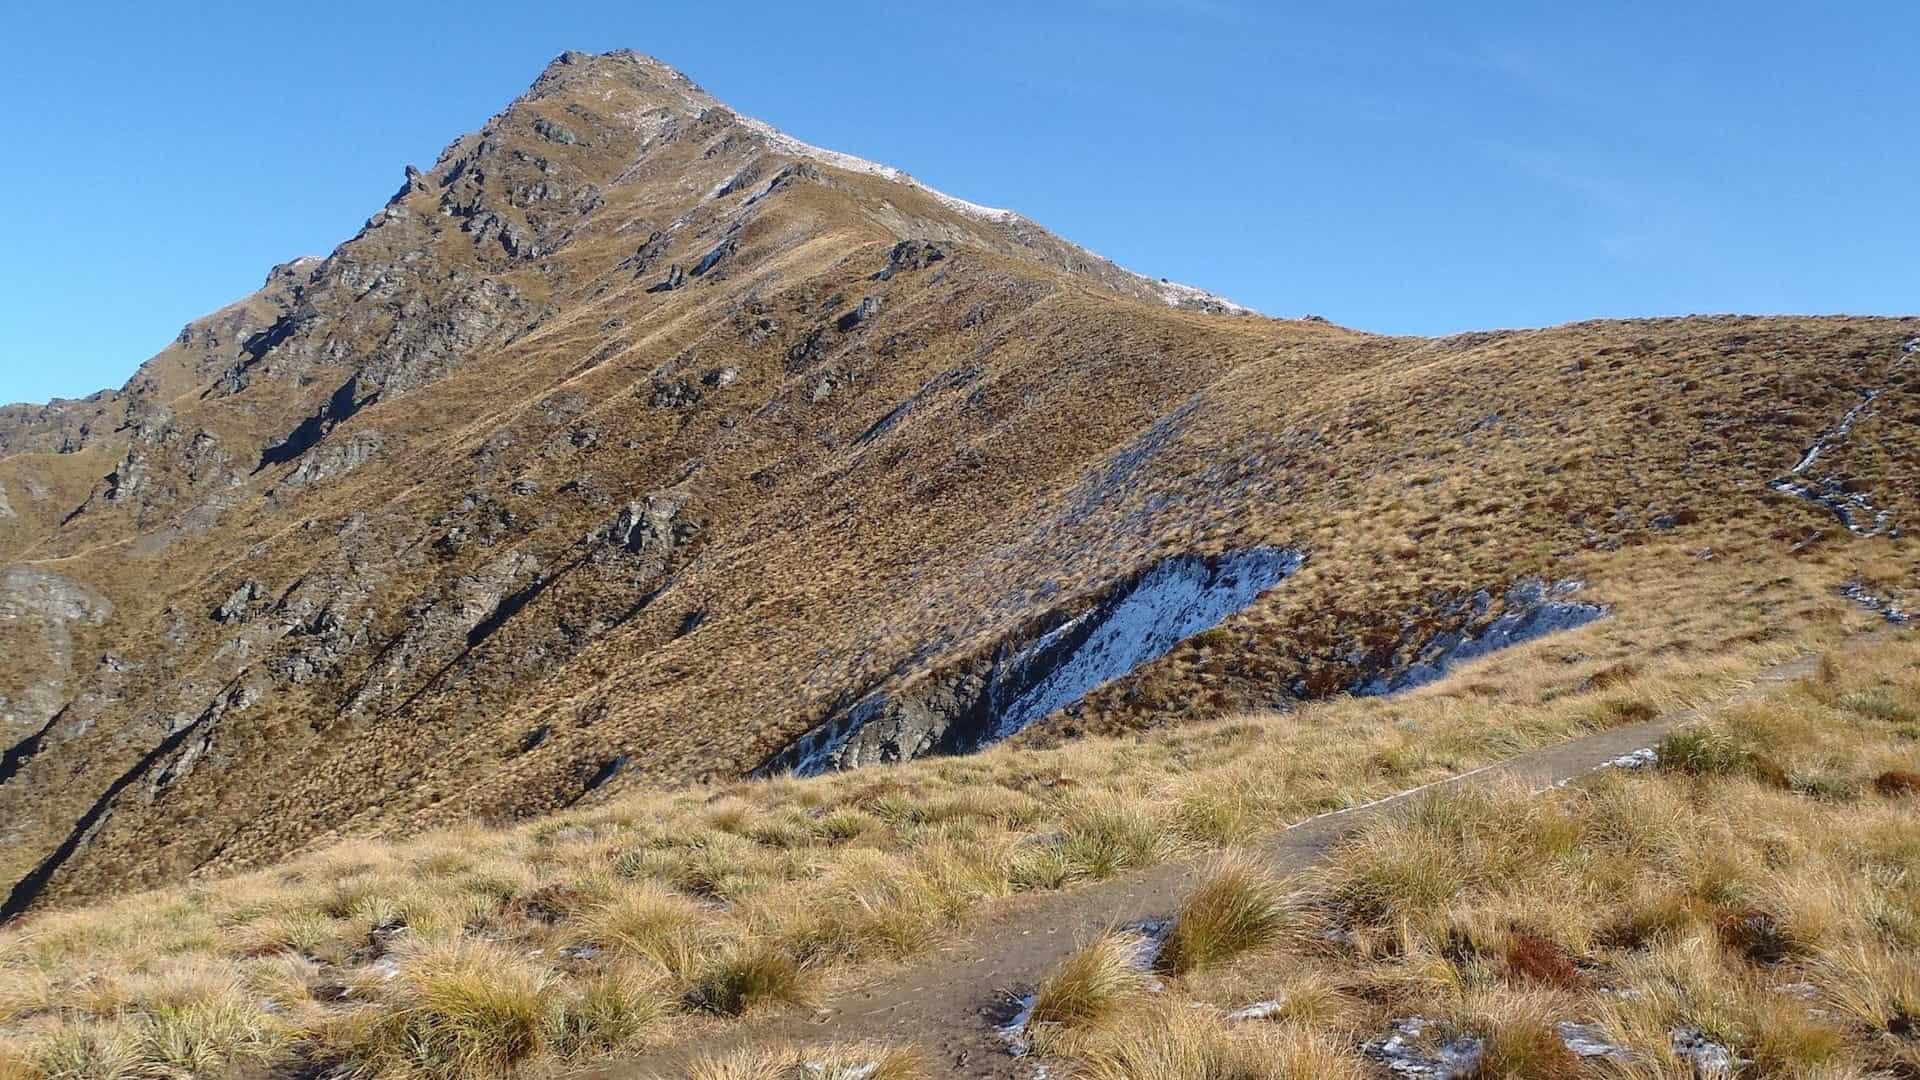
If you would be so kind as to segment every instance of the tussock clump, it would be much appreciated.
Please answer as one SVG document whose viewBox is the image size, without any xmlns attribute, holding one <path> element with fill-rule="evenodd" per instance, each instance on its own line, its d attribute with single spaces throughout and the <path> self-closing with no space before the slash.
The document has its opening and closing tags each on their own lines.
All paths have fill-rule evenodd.
<svg viewBox="0 0 1920 1080">
<path fill-rule="evenodd" d="M 1524 929 L 1516 929 L 1510 933 L 1505 944 L 1504 963 L 1507 976 L 1516 982 L 1565 989 L 1576 989 L 1585 985 L 1586 980 L 1564 947 L 1549 938 Z"/>
<path fill-rule="evenodd" d="M 1173 1006 L 1157 1009 L 1138 1024 L 1100 1040 L 1084 1053 L 1079 1073 L 1094 1080 L 1363 1080 L 1371 1074 L 1347 1038 L 1292 1023 L 1228 1025 L 1211 1012 Z"/>
<path fill-rule="evenodd" d="M 451 1078 L 500 1075 L 548 1049 L 547 974 L 501 949 L 472 941 L 436 947 L 411 957 L 387 992 L 389 1009 L 352 1025 L 359 1035 L 350 1044 L 350 1060 L 381 1074 Z"/>
<path fill-rule="evenodd" d="M 1080 947 L 1056 968 L 1036 990 L 1028 1023 L 1029 1032 L 1049 1026 L 1072 1028 L 1089 1025 L 1110 1017 L 1145 993 L 1145 976 L 1136 963 L 1141 941 L 1136 934 L 1112 931 Z"/>
<path fill-rule="evenodd" d="M 629 1050 L 644 1043 L 666 1025 L 673 1002 L 668 984 L 649 971 L 631 966 L 616 965 L 590 976 L 562 1000 L 549 1016 L 549 1041 L 555 1052 L 568 1059 Z"/>
<path fill-rule="evenodd" d="M 1653 704 L 1639 699 L 1609 699 L 1599 704 L 1594 711 L 1594 725 L 1601 728 L 1629 726 L 1648 722 L 1657 718 L 1660 712 Z"/>
<path fill-rule="evenodd" d="M 744 1050 L 695 1060 L 685 1072 L 686 1080 L 921 1080 L 928 1075 L 925 1061 L 918 1047 L 889 1044 L 863 1043 L 820 1047 L 798 1046 Z"/>
<path fill-rule="evenodd" d="M 590 940 L 614 951 L 651 964 L 669 976 L 686 980 L 705 962 L 715 944 L 710 913 L 688 899 L 649 883 L 621 890 L 612 900 L 589 914 L 584 925 Z"/>
<path fill-rule="evenodd" d="M 1732 732 L 1721 727 L 1706 725 L 1697 725 L 1671 733 L 1663 738 L 1658 747 L 1658 765 L 1664 770 L 1696 776 L 1736 776 L 1750 773 L 1754 767 L 1754 752 Z"/>
<path fill-rule="evenodd" d="M 752 1008 L 763 1005 L 805 1005 L 814 999 L 815 988 L 808 972 L 790 956 L 772 943 L 747 943 L 727 950 L 709 962 L 698 974 L 687 994 L 688 1003 L 698 1009 L 732 1017 L 742 1015 Z"/>
<path fill-rule="evenodd" d="M 1278 940 L 1288 924 L 1281 888 L 1246 857 L 1229 857 L 1215 865 L 1204 882 L 1188 896 L 1178 913 L 1157 961 L 1158 969 L 1174 974 L 1183 974 L 1227 960 L 1242 953 L 1266 947 Z"/>
<path fill-rule="evenodd" d="M 1891 769 L 1881 773 L 1874 778 L 1873 785 L 1875 791 L 1881 795 L 1890 798 L 1912 797 L 1920 794 L 1920 772 L 1906 769 Z"/>
<path fill-rule="evenodd" d="M 1081 802 L 1070 812 L 1061 841 L 1062 854 L 1077 876 L 1101 881 L 1124 871 L 1152 864 L 1166 855 L 1170 848 L 1169 837 L 1161 822 L 1136 801 L 1112 796 L 1101 796 Z"/>
</svg>

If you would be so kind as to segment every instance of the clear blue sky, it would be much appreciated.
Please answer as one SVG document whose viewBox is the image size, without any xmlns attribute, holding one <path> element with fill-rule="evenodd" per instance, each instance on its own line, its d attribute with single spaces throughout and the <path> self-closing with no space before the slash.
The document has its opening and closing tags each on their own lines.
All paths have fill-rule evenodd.
<svg viewBox="0 0 1920 1080">
<path fill-rule="evenodd" d="M 273 262 L 332 250 L 398 187 L 405 163 L 428 164 L 455 135 L 479 127 L 563 49 L 639 48 L 683 69 L 723 101 L 816 143 L 898 165 L 957 196 L 1016 209 L 1134 269 L 1207 287 L 1274 314 L 1317 313 L 1362 329 L 1427 333 L 1627 315 L 1729 311 L 1910 313 L 1920 308 L 1920 4 L 1889 2 L 1272 4 L 1238 0 L 1075 0 L 949 4 L 698 2 L 525 3 L 99 4 L 22 0 L 0 40 L 0 401 L 45 399 L 120 384 L 188 320 L 255 289 Z"/>
</svg>

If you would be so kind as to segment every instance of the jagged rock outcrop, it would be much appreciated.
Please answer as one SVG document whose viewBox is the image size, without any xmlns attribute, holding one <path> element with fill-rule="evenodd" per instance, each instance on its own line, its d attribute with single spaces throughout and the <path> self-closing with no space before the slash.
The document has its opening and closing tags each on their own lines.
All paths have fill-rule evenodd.
<svg viewBox="0 0 1920 1080">
<path fill-rule="evenodd" d="M 8 688 L 0 697 L 0 743 L 12 744 L 40 727 L 66 703 L 75 668 L 77 632 L 103 625 L 113 613 L 112 601 L 93 588 L 49 570 L 28 566 L 13 566 L 0 570 L 0 642 L 6 643 Z"/>
</svg>

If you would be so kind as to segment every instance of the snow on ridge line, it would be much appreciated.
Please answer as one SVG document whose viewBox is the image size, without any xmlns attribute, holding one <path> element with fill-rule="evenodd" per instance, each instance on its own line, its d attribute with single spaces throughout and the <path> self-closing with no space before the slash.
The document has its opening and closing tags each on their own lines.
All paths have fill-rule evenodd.
<svg viewBox="0 0 1920 1080">
<path fill-rule="evenodd" d="M 762 121 L 747 117 L 738 117 L 741 123 L 766 139 L 779 151 L 818 161 L 835 168 L 876 176 L 915 187 L 955 210 L 987 220 L 1003 222 L 1015 220 L 1020 216 L 1012 210 L 982 206 L 950 195 L 920 181 L 900 169 L 848 154 L 819 147 L 797 139 Z"/>
<path fill-rule="evenodd" d="M 989 207 L 952 196 L 921 181 L 898 168 L 804 142 L 761 120 L 735 115 L 740 123 L 765 139 L 777 150 L 846 171 L 875 176 L 914 187 L 954 210 L 984 220 L 1006 224 L 1023 220 L 1022 215 L 1010 209 Z M 1218 308 L 1232 314 L 1256 314 L 1253 309 L 1194 286 L 1154 279 L 1114 264 L 1118 269 L 1147 286 L 1167 305 L 1176 308 L 1190 305 Z M 716 195 L 728 185 L 724 182 L 714 190 Z"/>
<path fill-rule="evenodd" d="M 1218 306 L 1233 314 L 1255 314 L 1254 310 L 1224 297 L 1194 286 L 1162 280 L 1149 282 L 1159 293 L 1163 301 L 1170 306 L 1179 307 L 1187 303 Z M 1126 271 L 1138 277 L 1145 277 L 1132 271 Z"/>
</svg>

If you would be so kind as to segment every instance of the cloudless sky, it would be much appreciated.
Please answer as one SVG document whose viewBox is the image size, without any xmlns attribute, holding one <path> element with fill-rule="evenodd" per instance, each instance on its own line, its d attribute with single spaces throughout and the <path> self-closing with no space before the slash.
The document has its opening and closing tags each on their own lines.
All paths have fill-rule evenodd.
<svg viewBox="0 0 1920 1080">
<path fill-rule="evenodd" d="M 1430 333 L 1619 316 L 1725 311 L 1907 313 L 1920 309 L 1920 8 L 1910 0 L 1819 3 L 1454 2 L 1278 4 L 1238 0 L 1084 0 L 941 3 L 654 2 L 206 4 L 20 0 L 0 32 L 0 402 L 77 395 L 120 384 L 187 321 L 256 289 L 272 263 L 330 251 L 447 143 L 505 107 L 559 51 L 637 48 L 680 68 L 729 105 L 808 141 L 896 165 L 953 194 L 1019 212 L 1138 271 L 1200 285 L 1275 315 L 1314 313 L 1367 330 Z"/>
</svg>

